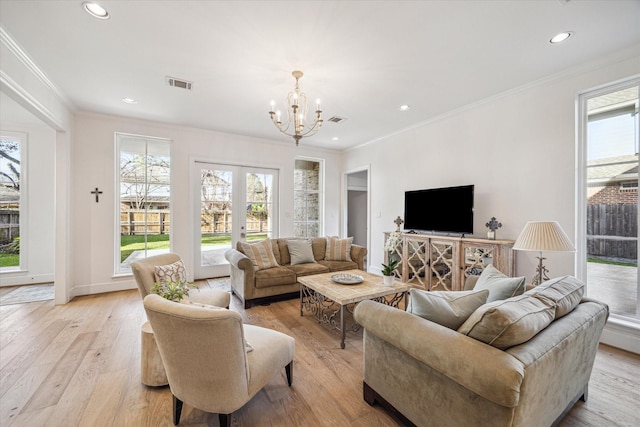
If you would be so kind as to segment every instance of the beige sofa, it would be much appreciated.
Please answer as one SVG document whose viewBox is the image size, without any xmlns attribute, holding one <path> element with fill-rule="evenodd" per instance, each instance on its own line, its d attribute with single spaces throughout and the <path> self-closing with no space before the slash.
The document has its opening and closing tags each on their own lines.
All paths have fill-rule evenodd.
<svg viewBox="0 0 640 427">
<path fill-rule="evenodd" d="M 231 289 L 233 294 L 237 295 L 243 302 L 245 308 L 249 308 L 254 304 L 266 302 L 276 299 L 299 296 L 299 285 L 297 281 L 297 277 L 315 274 L 356 269 L 364 270 L 364 259 L 368 249 L 358 245 L 351 245 L 350 256 L 353 261 L 325 261 L 325 255 L 327 239 L 323 237 L 312 238 L 312 247 L 315 263 L 309 263 L 292 265 L 287 242 L 296 238 L 280 238 L 271 240 L 273 253 L 279 266 L 262 270 L 256 270 L 251 261 L 243 252 L 241 244 L 237 244 L 236 249 L 230 249 L 225 252 L 225 257 L 230 265 Z"/>
<path fill-rule="evenodd" d="M 370 404 L 379 403 L 400 415 L 407 423 L 422 426 L 505 426 L 547 427 L 560 420 L 578 399 L 586 400 L 588 383 L 597 351 L 600 336 L 608 316 L 608 305 L 578 296 L 575 301 L 576 306 L 565 315 L 554 320 L 531 338 L 523 343 L 504 349 L 486 343 L 461 333 L 466 325 L 454 330 L 404 311 L 370 301 L 364 301 L 357 306 L 354 314 L 356 321 L 364 327 L 364 399 Z M 522 295 L 491 303 L 495 306 L 510 300 L 522 300 L 530 298 L 529 291 Z"/>
</svg>

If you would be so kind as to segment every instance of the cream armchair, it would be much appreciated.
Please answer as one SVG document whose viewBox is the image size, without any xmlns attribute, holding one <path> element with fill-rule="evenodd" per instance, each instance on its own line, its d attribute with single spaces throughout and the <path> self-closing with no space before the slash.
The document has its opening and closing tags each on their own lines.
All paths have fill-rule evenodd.
<svg viewBox="0 0 640 427">
<path fill-rule="evenodd" d="M 295 342 L 293 338 L 279 332 L 251 325 L 242 325 L 242 315 L 234 311 L 186 304 L 177 304 L 152 293 L 144 298 L 144 306 L 155 335 L 173 396 L 173 424 L 179 423 L 183 402 L 204 411 L 218 414 L 221 427 L 231 425 L 231 414 L 243 406 L 266 385 L 277 372 L 286 367 L 287 383 L 291 385 Z M 245 342 L 251 344 L 250 348 L 245 346 Z"/>
<path fill-rule="evenodd" d="M 153 331 L 148 321 L 141 326 L 141 381 L 144 385 L 155 387 L 168 385 L 168 381 L 160 354 L 158 350 Z M 179 255 L 172 253 L 168 253 L 145 258 L 131 263 L 131 268 L 142 298 L 147 297 L 155 283 L 155 271 L 156 267 L 175 263 L 181 259 Z M 217 289 L 198 289 L 190 292 L 189 301 L 220 307 L 228 307 L 230 303 L 230 293 Z"/>
<path fill-rule="evenodd" d="M 168 265 L 181 260 L 180 256 L 174 253 L 167 253 L 153 256 L 135 261 L 131 263 L 131 268 L 141 296 L 143 298 L 149 294 L 155 282 L 155 270 L 156 266 Z M 219 289 L 198 289 L 190 292 L 189 297 L 189 301 L 220 307 L 228 307 L 230 303 L 230 293 Z"/>
</svg>

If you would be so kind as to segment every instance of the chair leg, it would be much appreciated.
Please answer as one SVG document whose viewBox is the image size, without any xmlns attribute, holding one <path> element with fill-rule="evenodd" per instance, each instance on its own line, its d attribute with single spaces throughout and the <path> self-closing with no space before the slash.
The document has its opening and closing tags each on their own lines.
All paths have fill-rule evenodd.
<svg viewBox="0 0 640 427">
<path fill-rule="evenodd" d="M 291 361 L 285 368 L 286 372 L 287 380 L 289 386 L 293 385 L 292 384 L 293 376 L 293 361 Z"/>
<path fill-rule="evenodd" d="M 182 408 L 184 403 L 180 400 L 174 395 L 173 396 L 173 419 L 174 425 L 178 425 L 180 420 Z"/>
<path fill-rule="evenodd" d="M 231 425 L 231 414 L 219 414 L 219 421 L 220 427 L 230 427 Z"/>
</svg>

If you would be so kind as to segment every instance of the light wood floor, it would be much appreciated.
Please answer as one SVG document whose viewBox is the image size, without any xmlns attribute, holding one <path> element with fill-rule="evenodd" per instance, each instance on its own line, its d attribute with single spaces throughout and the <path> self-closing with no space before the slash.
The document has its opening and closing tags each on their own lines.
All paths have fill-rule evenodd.
<svg viewBox="0 0 640 427">
<path fill-rule="evenodd" d="M 0 426 L 171 426 L 171 395 L 168 387 L 147 388 L 140 383 L 140 327 L 146 318 L 137 290 L 132 290 L 77 298 L 63 306 L 56 306 L 50 301 L 0 307 Z M 284 372 L 276 377 L 244 407 L 233 415 L 233 426 L 398 426 L 397 422 L 379 407 L 371 407 L 362 400 L 362 333 L 348 334 L 345 350 L 340 350 L 338 335 L 317 324 L 311 316 L 300 317 L 298 300 L 291 300 L 243 310 L 235 298 L 231 308 L 242 313 L 246 322 L 275 329 L 291 335 L 297 340 L 293 387 L 287 387 Z M 562 426 L 640 426 L 640 356 L 601 345 L 592 376 L 588 403 L 579 402 L 563 421 Z M 185 404 L 180 425 L 193 426 L 218 426 L 217 416 L 194 409 Z M 7 292 L 9 288 L 0 288 L 0 294 Z"/>
</svg>

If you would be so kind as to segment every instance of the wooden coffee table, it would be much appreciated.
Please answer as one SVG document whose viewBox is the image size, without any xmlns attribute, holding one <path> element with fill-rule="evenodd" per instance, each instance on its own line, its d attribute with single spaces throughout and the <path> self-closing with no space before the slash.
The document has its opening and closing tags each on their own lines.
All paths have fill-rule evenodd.
<svg viewBox="0 0 640 427">
<path fill-rule="evenodd" d="M 406 297 L 411 286 L 396 280 L 393 286 L 384 286 L 382 276 L 374 275 L 361 270 L 345 271 L 298 277 L 300 285 L 300 315 L 303 316 L 303 307 L 314 315 L 319 322 L 327 324 L 340 331 L 341 339 L 340 344 L 341 348 L 345 349 L 345 311 L 352 312 L 357 303 L 364 300 L 372 300 L 395 307 L 398 307 L 402 300 L 406 308 Z M 337 284 L 331 278 L 336 274 L 353 274 L 362 276 L 365 280 L 359 284 Z M 352 330 L 360 329 L 355 321 Z"/>
</svg>

